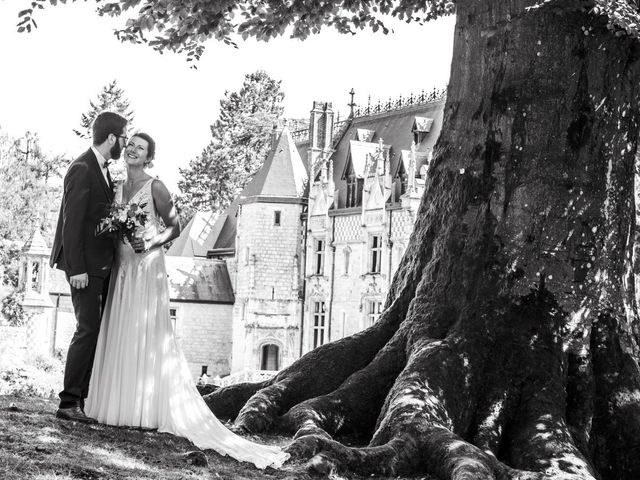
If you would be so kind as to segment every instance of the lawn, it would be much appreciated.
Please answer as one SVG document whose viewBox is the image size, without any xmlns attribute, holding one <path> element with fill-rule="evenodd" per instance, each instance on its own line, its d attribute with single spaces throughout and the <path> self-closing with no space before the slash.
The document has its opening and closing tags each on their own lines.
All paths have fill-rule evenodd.
<svg viewBox="0 0 640 480">
<path fill-rule="evenodd" d="M 55 419 L 57 401 L 33 397 L 0 396 L 0 478 L 4 480 L 22 480 L 26 479 L 51 480 L 148 479 L 162 480 L 221 479 L 298 479 L 303 480 L 312 478 L 306 473 L 303 463 L 295 462 L 287 463 L 282 470 L 258 470 L 249 464 L 241 463 L 210 450 L 205 451 L 208 466 L 197 466 L 187 454 L 196 450 L 187 440 L 170 435 L 150 431 L 101 425 L 88 425 Z M 290 440 L 284 437 L 262 436 L 252 438 L 263 443 L 284 445 Z"/>
</svg>

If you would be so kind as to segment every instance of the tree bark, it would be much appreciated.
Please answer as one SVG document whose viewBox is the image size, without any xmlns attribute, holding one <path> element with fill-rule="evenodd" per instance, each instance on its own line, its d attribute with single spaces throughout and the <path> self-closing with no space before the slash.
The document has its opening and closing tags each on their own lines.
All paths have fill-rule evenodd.
<svg viewBox="0 0 640 480">
<path fill-rule="evenodd" d="M 443 125 L 410 245 L 392 285 L 382 325 L 305 355 L 247 402 L 236 421 L 254 431 L 279 423 L 298 433 L 289 450 L 298 456 L 313 456 L 308 466 L 319 471 L 348 470 L 363 474 L 427 474 L 440 479 L 591 479 L 630 480 L 640 478 L 640 381 L 633 256 L 635 231 L 634 166 L 640 122 L 638 42 L 607 28 L 606 22 L 585 10 L 582 2 L 539 2 L 520 0 L 458 1 L 452 70 Z M 338 433 L 372 429 L 370 444 L 363 448 L 347 447 L 332 438 Z M 321 373 L 311 391 L 307 378 L 311 369 Z M 225 390 L 212 394 L 224 398 Z"/>
</svg>

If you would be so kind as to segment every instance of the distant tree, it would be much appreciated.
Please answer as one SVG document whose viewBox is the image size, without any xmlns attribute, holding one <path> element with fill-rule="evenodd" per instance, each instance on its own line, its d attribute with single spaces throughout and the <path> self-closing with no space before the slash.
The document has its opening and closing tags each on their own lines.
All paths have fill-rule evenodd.
<svg viewBox="0 0 640 480">
<path fill-rule="evenodd" d="M 53 228 L 53 205 L 58 205 L 61 192 L 59 185 L 51 180 L 55 177 L 59 177 L 66 162 L 63 157 L 45 155 L 40 147 L 38 135 L 27 131 L 21 138 L 14 139 L 0 132 L 0 260 L 5 268 L 0 282 L 17 287 L 17 259 L 19 252 L 18 245 L 25 241 L 36 228 L 40 228 L 45 238 L 51 235 Z"/>
<path fill-rule="evenodd" d="M 91 129 L 93 122 L 98 114 L 104 111 L 111 111 L 119 114 L 126 118 L 129 122 L 129 128 L 133 124 L 134 118 L 134 113 L 130 106 L 130 102 L 126 97 L 124 90 L 118 87 L 117 80 L 114 80 L 104 87 L 98 95 L 96 101 L 90 101 L 90 106 L 89 110 L 81 115 L 80 126 L 78 130 L 74 129 L 74 133 L 80 137 L 86 139 L 91 139 L 92 135 Z"/>
<path fill-rule="evenodd" d="M 211 127 L 212 139 L 199 156 L 191 160 L 188 167 L 180 170 L 181 178 L 178 184 L 180 192 L 177 202 L 184 220 L 189 218 L 198 210 L 221 210 L 227 207 L 252 176 L 261 166 L 268 152 L 273 127 L 278 121 L 282 113 L 282 103 L 284 96 L 280 86 L 281 82 L 273 79 L 262 70 L 246 75 L 242 86 L 238 92 L 225 92 L 225 96 L 220 102 L 220 112 L 218 118 Z"/>
<path fill-rule="evenodd" d="M 47 184 L 52 177 L 61 177 L 62 170 L 68 165 L 69 160 L 62 155 L 45 155 L 40 148 L 38 133 L 26 132 L 23 136 L 13 141 L 14 155 L 14 159 L 21 159 L 28 168 L 33 171 L 38 179 L 42 179 Z"/>
</svg>

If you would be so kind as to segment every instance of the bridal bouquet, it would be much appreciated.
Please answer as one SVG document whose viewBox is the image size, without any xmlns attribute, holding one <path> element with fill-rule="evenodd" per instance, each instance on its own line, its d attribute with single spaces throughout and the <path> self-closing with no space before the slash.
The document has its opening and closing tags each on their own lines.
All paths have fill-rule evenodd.
<svg viewBox="0 0 640 480">
<path fill-rule="evenodd" d="M 115 202 L 110 206 L 108 215 L 100 220 L 96 229 L 96 235 L 100 235 L 106 232 L 117 232 L 122 242 L 126 239 L 130 242 L 135 235 L 137 230 L 145 225 L 147 220 L 147 213 L 143 210 L 147 203 L 133 203 L 123 204 Z"/>
</svg>

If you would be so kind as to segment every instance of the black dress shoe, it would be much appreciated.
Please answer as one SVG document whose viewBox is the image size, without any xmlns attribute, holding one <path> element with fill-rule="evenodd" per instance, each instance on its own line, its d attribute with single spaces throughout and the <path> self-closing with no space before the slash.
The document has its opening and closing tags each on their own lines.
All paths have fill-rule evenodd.
<svg viewBox="0 0 640 480">
<path fill-rule="evenodd" d="M 66 420 L 76 421 L 84 423 L 97 423 L 96 420 L 85 415 L 85 414 L 79 406 L 75 406 L 67 408 L 59 408 L 56 413 L 56 417 Z"/>
</svg>

